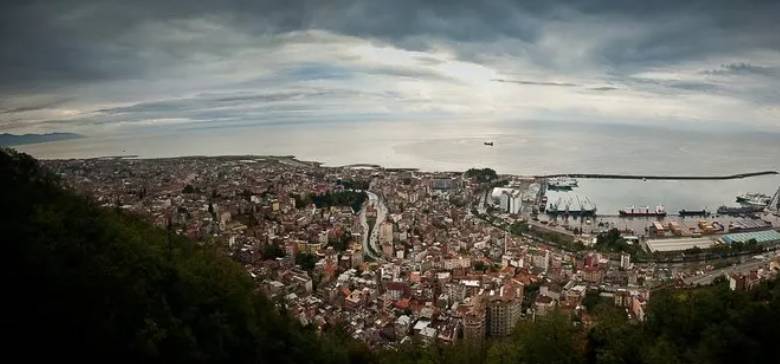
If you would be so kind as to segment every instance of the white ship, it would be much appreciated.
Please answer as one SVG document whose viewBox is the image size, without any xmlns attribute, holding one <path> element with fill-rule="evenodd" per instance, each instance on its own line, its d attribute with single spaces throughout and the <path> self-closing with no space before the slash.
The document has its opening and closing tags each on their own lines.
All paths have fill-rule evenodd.
<svg viewBox="0 0 780 364">
<path fill-rule="evenodd" d="M 576 179 L 567 177 L 558 177 L 552 178 L 547 180 L 548 188 L 553 189 L 571 189 L 578 186 L 578 183 Z"/>
<path fill-rule="evenodd" d="M 760 193 L 747 193 L 737 196 L 736 201 L 743 205 L 750 206 L 765 206 L 769 205 L 771 198 L 770 196 Z"/>
</svg>

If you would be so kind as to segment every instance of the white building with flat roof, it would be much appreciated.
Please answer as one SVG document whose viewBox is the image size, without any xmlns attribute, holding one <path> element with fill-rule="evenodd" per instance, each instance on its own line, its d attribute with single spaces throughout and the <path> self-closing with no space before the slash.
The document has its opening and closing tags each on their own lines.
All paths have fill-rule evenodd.
<svg viewBox="0 0 780 364">
<path fill-rule="evenodd" d="M 681 238 L 659 239 L 651 239 L 646 241 L 647 246 L 651 252 L 660 252 L 681 251 L 697 247 L 701 249 L 707 249 L 718 243 L 712 237 L 702 237 L 700 238 Z"/>
</svg>

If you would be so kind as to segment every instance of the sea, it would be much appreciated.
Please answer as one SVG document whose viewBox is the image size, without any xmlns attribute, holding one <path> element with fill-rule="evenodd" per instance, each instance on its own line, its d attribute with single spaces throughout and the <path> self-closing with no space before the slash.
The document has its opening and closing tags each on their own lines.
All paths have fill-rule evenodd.
<svg viewBox="0 0 780 364">
<path fill-rule="evenodd" d="M 474 167 L 491 167 L 501 174 L 534 175 L 565 173 L 635 174 L 642 175 L 724 175 L 760 171 L 780 171 L 780 134 L 733 130 L 679 129 L 647 126 L 564 122 L 464 122 L 460 121 L 400 122 L 334 122 L 237 126 L 229 127 L 202 126 L 128 133 L 87 136 L 81 139 L 17 146 L 20 150 L 42 159 L 61 159 L 132 155 L 142 158 L 231 155 L 293 155 L 302 160 L 318 161 L 329 167 L 365 163 L 390 167 L 417 168 L 424 171 L 462 171 Z M 579 187 L 568 193 L 588 198 L 595 203 L 600 214 L 616 214 L 621 208 L 663 205 L 671 214 L 681 210 L 715 209 L 722 205 L 736 205 L 736 195 L 747 192 L 758 192 L 773 195 L 780 185 L 780 175 L 770 175 L 733 180 L 701 181 L 663 181 L 579 179 Z"/>
</svg>

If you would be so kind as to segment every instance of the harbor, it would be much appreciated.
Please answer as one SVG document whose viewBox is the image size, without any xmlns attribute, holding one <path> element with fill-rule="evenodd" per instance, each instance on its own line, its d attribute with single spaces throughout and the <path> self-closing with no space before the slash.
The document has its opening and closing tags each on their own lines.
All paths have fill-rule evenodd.
<svg viewBox="0 0 780 364">
<path fill-rule="evenodd" d="M 767 207 L 778 200 L 780 181 L 774 173 L 762 172 L 746 177 L 725 178 L 739 175 L 714 176 L 707 179 L 690 177 L 680 180 L 671 177 L 650 179 L 636 178 L 575 178 L 570 174 L 551 175 L 543 178 L 513 177 L 505 187 L 494 189 L 491 197 L 496 212 L 511 214 L 540 228 L 570 236 L 588 245 L 601 232 L 615 228 L 650 251 L 684 250 L 694 246 L 705 248 L 717 243 L 719 238 L 730 234 L 774 230 L 780 228 L 780 217 L 777 210 L 769 211 Z M 651 248 L 654 241 L 662 241 L 655 246 L 663 248 Z"/>
<path fill-rule="evenodd" d="M 557 201 L 588 201 L 593 203 L 597 216 L 614 217 L 665 217 L 681 216 L 686 217 L 705 217 L 711 215 L 727 215 L 731 216 L 748 215 L 762 210 L 768 201 L 750 203 L 746 198 L 750 198 L 749 193 L 757 193 L 766 199 L 772 196 L 780 185 L 780 179 L 773 175 L 732 180 L 650 180 L 576 179 L 578 186 L 568 189 L 551 188 L 544 186 L 544 197 L 540 196 L 539 204 L 546 197 L 545 210 Z"/>
</svg>

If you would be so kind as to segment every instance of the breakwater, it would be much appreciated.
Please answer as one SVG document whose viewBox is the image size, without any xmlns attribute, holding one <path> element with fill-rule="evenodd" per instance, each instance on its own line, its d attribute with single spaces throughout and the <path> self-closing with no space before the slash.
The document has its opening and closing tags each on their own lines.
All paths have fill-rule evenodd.
<svg viewBox="0 0 780 364">
<path fill-rule="evenodd" d="M 722 180 L 741 179 L 750 177 L 754 177 L 766 175 L 777 175 L 778 171 L 762 171 L 758 172 L 753 172 L 728 175 L 702 176 L 658 175 L 635 175 L 613 174 L 597 174 L 581 173 L 557 174 L 534 176 L 537 178 L 551 178 L 564 177 L 590 179 L 622 179 L 645 180 Z"/>
</svg>

